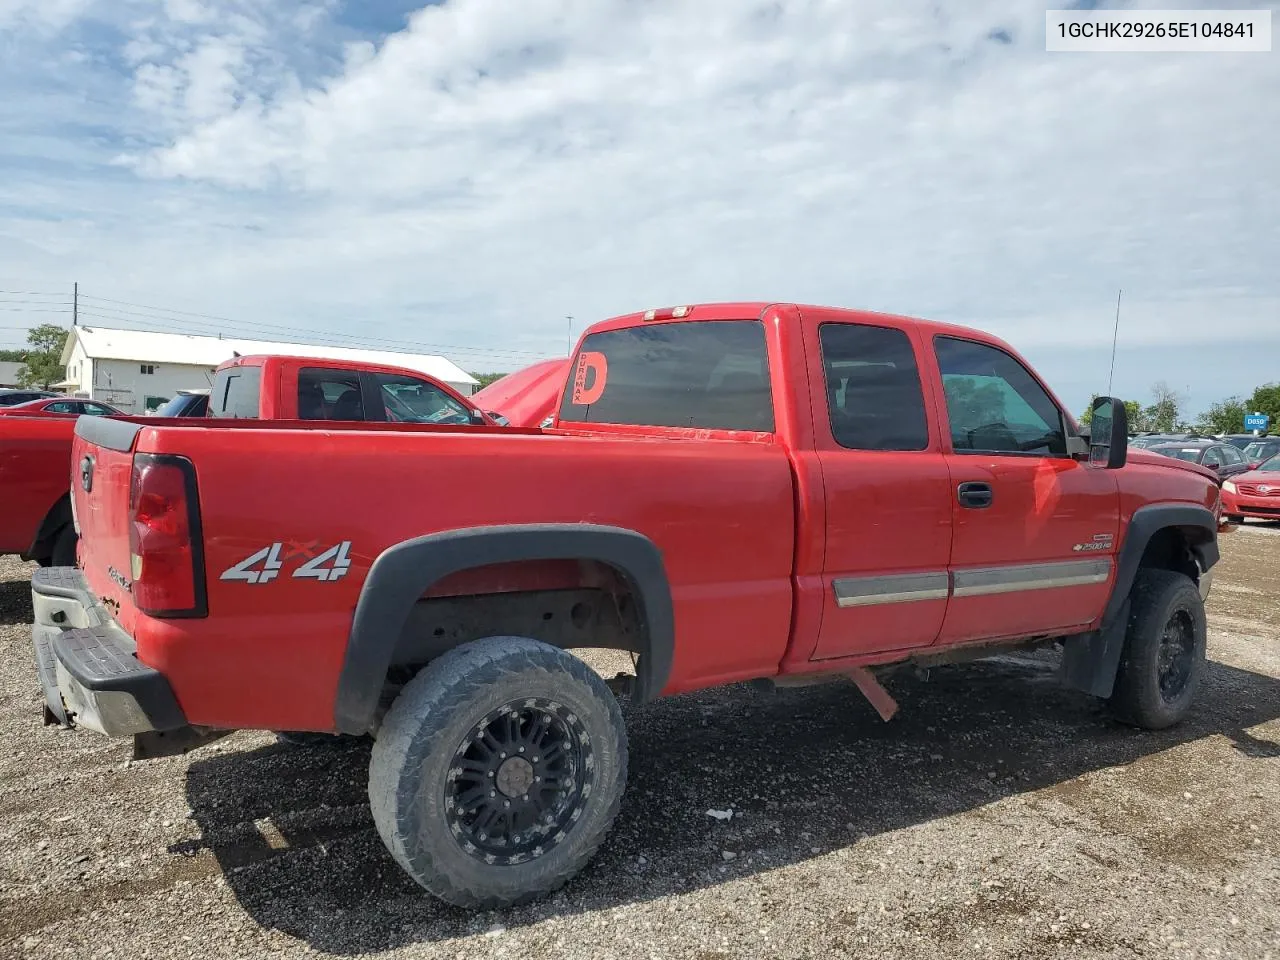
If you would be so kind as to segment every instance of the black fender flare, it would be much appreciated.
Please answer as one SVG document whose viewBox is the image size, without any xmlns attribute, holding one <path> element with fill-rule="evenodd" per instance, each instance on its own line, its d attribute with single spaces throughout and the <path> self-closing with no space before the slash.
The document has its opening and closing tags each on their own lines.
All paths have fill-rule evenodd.
<svg viewBox="0 0 1280 960">
<path fill-rule="evenodd" d="M 1129 596 L 1138 572 L 1141 560 L 1153 537 L 1162 529 L 1179 528 L 1187 538 L 1194 556 L 1202 572 L 1207 571 L 1217 563 L 1220 557 L 1217 539 L 1217 518 L 1207 507 L 1189 504 L 1153 504 L 1137 509 L 1131 520 L 1116 561 L 1116 578 L 1098 631 L 1070 638 L 1065 644 L 1062 665 L 1062 676 L 1065 684 L 1095 696 L 1105 698 L 1111 695 L 1123 650 L 1129 613 Z"/>
<path fill-rule="evenodd" d="M 418 599 L 435 583 L 455 572 L 498 563 L 541 560 L 594 560 L 618 569 L 633 591 L 647 644 L 638 661 L 635 697 L 639 702 L 656 697 L 667 683 L 674 654 L 674 611 L 665 566 L 660 550 L 644 535 L 621 527 L 572 523 L 492 526 L 443 531 L 401 542 L 385 550 L 374 560 L 357 603 L 335 698 L 334 713 L 336 730 L 358 736 L 372 732 L 383 687 L 400 633 Z"/>
<path fill-rule="evenodd" d="M 65 527 L 73 523 L 69 492 L 60 497 L 50 508 L 40 523 L 29 549 L 21 555 L 24 560 L 39 559 L 46 556 L 51 556 L 54 548 L 54 543 L 60 531 Z"/>
</svg>

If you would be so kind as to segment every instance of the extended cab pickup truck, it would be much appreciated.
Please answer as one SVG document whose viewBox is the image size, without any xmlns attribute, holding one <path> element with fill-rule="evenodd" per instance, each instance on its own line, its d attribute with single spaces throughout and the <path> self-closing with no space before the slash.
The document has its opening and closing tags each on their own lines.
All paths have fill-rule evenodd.
<svg viewBox="0 0 1280 960">
<path fill-rule="evenodd" d="M 1109 703 L 1118 718 L 1143 728 L 1164 728 L 1187 714 L 1205 671 L 1205 608 L 1222 520 L 1216 481 L 1201 468 L 1153 455 L 1127 456 L 1124 404 L 1098 399 L 1088 435 L 1010 347 L 980 332 L 895 316 L 810 306 L 735 303 L 649 311 L 598 323 L 581 339 L 554 426 L 547 430 L 333 424 L 321 434 L 281 422 L 138 423 L 82 419 L 76 428 L 74 505 L 82 539 L 79 568 L 39 570 L 33 580 L 34 638 L 48 719 L 134 739 L 137 756 L 177 751 L 239 727 L 374 737 L 368 790 L 376 826 L 395 859 L 424 888 L 454 904 L 492 908 L 554 890 L 583 867 L 608 832 L 626 782 L 627 740 L 614 690 L 639 700 L 742 681 L 796 685 L 833 678 L 854 682 L 887 721 L 897 706 L 876 675 L 894 665 L 980 658 L 1006 648 L 1061 642 L 1064 681 Z M 636 673 L 603 680 L 569 650 L 612 647 L 636 655 Z"/>
<path fill-rule="evenodd" d="M 326 358 L 268 355 L 241 356 L 222 363 L 215 372 L 208 407 L 208 416 L 273 420 L 322 420 L 492 425 L 494 421 L 447 384 L 427 374 L 400 367 Z"/>
<path fill-rule="evenodd" d="M 447 384 L 425 374 L 405 368 L 356 361 L 272 355 L 238 357 L 218 367 L 208 397 L 186 390 L 201 403 L 172 402 L 164 408 L 177 416 L 290 420 L 330 420 L 491 425 L 495 422 Z M 17 413 L 0 418 L 0 553 L 15 553 L 45 565 L 74 565 L 76 544 L 69 497 L 71 448 L 75 421 L 65 417 L 33 415 L 20 418 Z"/>
</svg>

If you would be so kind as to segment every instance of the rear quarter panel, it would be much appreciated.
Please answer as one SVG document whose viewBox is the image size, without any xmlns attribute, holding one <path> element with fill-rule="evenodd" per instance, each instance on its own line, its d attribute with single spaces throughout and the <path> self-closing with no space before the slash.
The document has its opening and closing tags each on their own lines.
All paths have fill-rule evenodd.
<svg viewBox="0 0 1280 960">
<path fill-rule="evenodd" d="M 513 433 L 505 430 L 405 431 L 162 428 L 143 431 L 137 449 L 188 456 L 195 463 L 204 528 L 209 618 L 164 623 L 141 617 L 134 632 L 142 659 L 166 673 L 192 722 L 283 729 L 328 729 L 354 608 L 371 564 L 383 550 L 401 541 L 448 529 L 500 524 L 577 522 L 616 525 L 644 533 L 661 549 L 672 589 L 677 639 L 669 692 L 775 672 L 789 639 L 794 510 L 789 460 L 772 440 L 741 441 Z M 274 543 L 281 543 L 282 570 L 268 582 L 223 581 L 221 574 Z M 332 583 L 292 575 L 307 559 L 349 541 L 350 572 Z"/>
<path fill-rule="evenodd" d="M 23 553 L 31 547 L 41 523 L 56 503 L 67 494 L 70 484 L 70 457 L 75 418 L 9 415 L 0 418 L 0 553 Z"/>
</svg>

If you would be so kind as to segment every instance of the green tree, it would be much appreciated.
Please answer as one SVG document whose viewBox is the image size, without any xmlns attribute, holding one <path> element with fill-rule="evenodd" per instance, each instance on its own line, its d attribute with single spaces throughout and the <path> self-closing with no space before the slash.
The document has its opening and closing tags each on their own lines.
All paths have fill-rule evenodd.
<svg viewBox="0 0 1280 960">
<path fill-rule="evenodd" d="M 1209 434 L 1236 433 L 1244 432 L 1245 401 L 1238 397 L 1231 397 L 1214 403 L 1197 417 L 1196 426 L 1200 432 Z"/>
<path fill-rule="evenodd" d="M 1143 411 L 1138 401 L 1123 400 L 1126 411 L 1129 431 L 1136 431 L 1145 430 Z M 1090 399 L 1089 404 L 1079 418 L 1080 425 L 1087 427 L 1091 424 L 1093 403 L 1099 395 L 1094 393 Z"/>
<path fill-rule="evenodd" d="M 19 350 L 0 350 L 0 362 L 22 362 L 26 359 L 27 351 Z"/>
<path fill-rule="evenodd" d="M 69 334 L 68 330 L 54 324 L 42 324 L 29 330 L 27 339 L 32 348 L 26 353 L 23 366 L 18 370 L 19 383 L 25 386 L 36 385 L 46 389 L 53 384 L 65 379 L 65 367 L 60 363 L 61 354 Z"/>
<path fill-rule="evenodd" d="M 1182 397 L 1164 381 L 1158 381 L 1152 388 L 1152 394 L 1155 402 L 1143 410 L 1143 417 L 1146 422 L 1145 429 L 1160 433 L 1174 433 L 1182 423 L 1180 414 L 1183 401 Z"/>
<path fill-rule="evenodd" d="M 482 389 L 487 386 L 507 375 L 503 373 L 480 373 L 472 372 L 470 375 L 480 383 L 476 390 Z"/>
<path fill-rule="evenodd" d="M 1256 388 L 1248 401 L 1247 413 L 1262 413 L 1270 416 L 1270 424 L 1269 432 L 1273 433 L 1280 429 L 1280 383 L 1268 383 Z"/>
</svg>

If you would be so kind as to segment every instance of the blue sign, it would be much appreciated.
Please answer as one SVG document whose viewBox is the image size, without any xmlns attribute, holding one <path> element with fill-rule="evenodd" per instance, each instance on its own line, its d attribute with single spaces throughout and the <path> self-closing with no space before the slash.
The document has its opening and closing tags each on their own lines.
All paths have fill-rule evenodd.
<svg viewBox="0 0 1280 960">
<path fill-rule="evenodd" d="M 1244 419 L 1244 425 L 1246 430 L 1257 430 L 1264 431 L 1269 428 L 1270 418 L 1265 414 L 1256 413 L 1252 414 L 1247 414 Z"/>
</svg>

